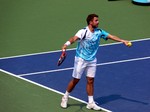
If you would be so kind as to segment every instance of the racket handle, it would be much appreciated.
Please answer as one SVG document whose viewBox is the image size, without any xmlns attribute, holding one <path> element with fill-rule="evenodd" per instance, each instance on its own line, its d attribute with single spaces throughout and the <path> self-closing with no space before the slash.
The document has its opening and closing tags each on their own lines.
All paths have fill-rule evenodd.
<svg viewBox="0 0 150 112">
<path fill-rule="evenodd" d="M 62 49 L 63 52 L 67 51 L 65 50 L 67 49 Z"/>
<path fill-rule="evenodd" d="M 62 56 L 66 56 L 66 52 L 64 50 L 62 53 Z"/>
</svg>

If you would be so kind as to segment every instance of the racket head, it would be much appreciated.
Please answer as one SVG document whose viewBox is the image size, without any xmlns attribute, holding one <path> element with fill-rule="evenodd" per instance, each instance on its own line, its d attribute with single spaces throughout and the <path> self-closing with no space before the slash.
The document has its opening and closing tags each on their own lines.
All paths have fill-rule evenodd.
<svg viewBox="0 0 150 112">
<path fill-rule="evenodd" d="M 66 53 L 67 52 L 63 51 L 57 63 L 57 66 L 59 66 L 63 63 L 66 58 Z"/>
</svg>

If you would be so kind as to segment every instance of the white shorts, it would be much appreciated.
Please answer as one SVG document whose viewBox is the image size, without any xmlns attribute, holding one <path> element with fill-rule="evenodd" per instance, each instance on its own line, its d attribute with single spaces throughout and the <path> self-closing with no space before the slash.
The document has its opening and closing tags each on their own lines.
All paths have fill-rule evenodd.
<svg viewBox="0 0 150 112">
<path fill-rule="evenodd" d="M 92 61 L 85 61 L 84 59 L 77 57 L 75 57 L 74 68 L 73 72 L 72 77 L 79 79 L 80 79 L 84 71 L 87 77 L 91 77 L 94 78 L 95 76 L 96 71 L 96 67 L 97 59 L 95 59 Z"/>
</svg>

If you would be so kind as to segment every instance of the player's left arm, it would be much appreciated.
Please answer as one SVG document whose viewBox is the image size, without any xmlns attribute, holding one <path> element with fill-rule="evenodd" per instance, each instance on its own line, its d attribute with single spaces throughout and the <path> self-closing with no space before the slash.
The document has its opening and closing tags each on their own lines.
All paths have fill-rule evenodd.
<svg viewBox="0 0 150 112">
<path fill-rule="evenodd" d="M 117 36 L 109 34 L 107 37 L 107 38 L 112 40 L 115 41 L 124 43 L 126 46 L 130 46 L 129 45 L 130 42 L 127 40 L 122 39 Z"/>
</svg>

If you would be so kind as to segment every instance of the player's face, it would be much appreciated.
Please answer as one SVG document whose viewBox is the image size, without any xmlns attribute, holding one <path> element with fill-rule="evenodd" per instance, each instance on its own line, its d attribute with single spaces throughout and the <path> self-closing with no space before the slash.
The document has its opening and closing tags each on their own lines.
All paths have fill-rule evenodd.
<svg viewBox="0 0 150 112">
<path fill-rule="evenodd" d="M 98 17 L 94 17 L 92 21 L 91 20 L 91 24 L 93 28 L 97 28 L 99 24 L 99 22 Z"/>
</svg>

